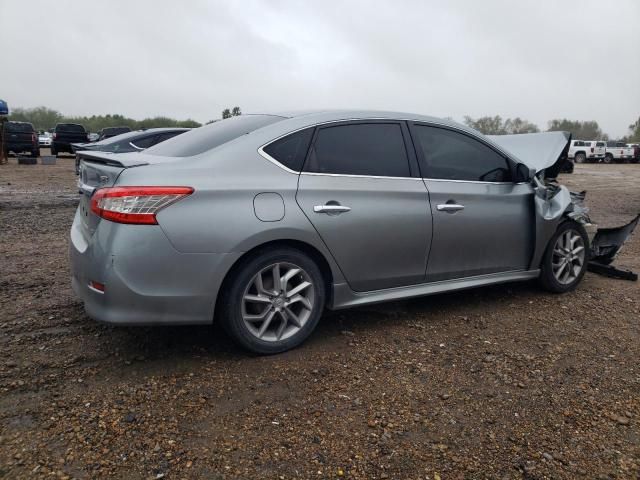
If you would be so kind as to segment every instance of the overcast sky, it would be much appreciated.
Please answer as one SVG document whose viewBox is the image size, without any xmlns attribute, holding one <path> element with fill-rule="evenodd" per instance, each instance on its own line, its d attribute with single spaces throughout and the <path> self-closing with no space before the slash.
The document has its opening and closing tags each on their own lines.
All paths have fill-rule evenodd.
<svg viewBox="0 0 640 480">
<path fill-rule="evenodd" d="M 579 120 L 596 120 L 612 137 L 626 134 L 628 125 L 640 116 L 640 0 L 426 1 L 183 1 L 153 0 L 68 1 L 0 0 L 0 96 L 12 107 L 48 106 L 69 115 L 119 113 L 136 118 L 159 115 L 205 121 L 219 117 L 222 108 L 240 105 L 244 113 L 315 108 L 365 108 L 404 111 L 450 117 L 461 121 L 464 115 L 522 116 L 544 128 L 549 119 L 563 117 Z"/>
</svg>

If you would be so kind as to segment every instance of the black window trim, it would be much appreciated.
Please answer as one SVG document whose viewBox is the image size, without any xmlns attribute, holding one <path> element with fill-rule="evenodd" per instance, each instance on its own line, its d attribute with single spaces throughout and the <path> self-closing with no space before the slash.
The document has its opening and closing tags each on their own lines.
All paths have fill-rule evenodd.
<svg viewBox="0 0 640 480">
<path fill-rule="evenodd" d="M 414 180 L 423 181 L 420 174 L 419 163 L 414 146 L 412 142 L 410 131 L 406 120 L 391 118 L 365 118 L 363 119 L 347 119 L 333 120 L 305 126 L 288 132 L 276 138 L 269 141 L 258 148 L 258 153 L 264 158 L 289 173 L 298 175 L 343 177 L 360 178 Z M 398 124 L 401 128 L 404 143 L 411 177 L 361 175 L 355 174 L 342 174 L 311 172 L 305 172 L 304 167 L 307 162 L 320 129 L 344 125 L 363 124 L 373 124 L 371 123 Z M 300 171 L 293 170 L 284 165 L 264 151 L 265 148 L 281 139 L 307 129 L 314 129 L 311 140 Z"/>
<path fill-rule="evenodd" d="M 512 178 L 516 178 L 515 173 L 515 168 L 518 162 L 511 158 L 508 153 L 495 147 L 479 136 L 474 135 L 469 132 L 446 125 L 421 121 L 408 121 L 409 129 L 413 141 L 413 145 L 418 159 L 419 166 L 421 171 L 428 172 L 428 166 L 424 157 L 422 150 L 415 139 L 416 137 L 415 126 L 424 126 L 452 131 L 472 139 L 484 145 L 506 160 Z M 422 179 L 431 181 L 480 184 L 509 185 L 527 183 L 523 182 L 508 181 L 502 182 L 474 180 L 466 180 L 431 178 L 427 176 L 422 176 Z"/>
</svg>

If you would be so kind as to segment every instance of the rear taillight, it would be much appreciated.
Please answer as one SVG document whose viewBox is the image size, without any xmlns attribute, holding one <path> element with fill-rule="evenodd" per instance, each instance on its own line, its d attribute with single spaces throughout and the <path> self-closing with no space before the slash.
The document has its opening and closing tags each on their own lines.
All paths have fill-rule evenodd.
<svg viewBox="0 0 640 480">
<path fill-rule="evenodd" d="M 57 133 L 54 132 L 52 136 L 53 139 L 55 140 L 57 137 Z"/>
<path fill-rule="evenodd" d="M 87 133 L 86 137 L 87 141 L 90 141 L 90 137 L 88 133 Z"/>
<path fill-rule="evenodd" d="M 104 219 L 119 223 L 134 224 L 157 224 L 156 215 L 162 209 L 191 194 L 194 190 L 190 187 L 146 187 L 136 186 L 134 187 L 112 187 L 99 189 L 93 195 L 91 201 L 91 208 L 92 212 Z"/>
<path fill-rule="evenodd" d="M 594 153 L 594 149 L 595 151 L 594 147 L 591 147 L 590 151 L 592 152 L 590 153 Z"/>
<path fill-rule="evenodd" d="M 32 133 L 32 142 L 35 143 L 37 142 L 37 137 L 35 133 L 36 132 Z"/>
</svg>

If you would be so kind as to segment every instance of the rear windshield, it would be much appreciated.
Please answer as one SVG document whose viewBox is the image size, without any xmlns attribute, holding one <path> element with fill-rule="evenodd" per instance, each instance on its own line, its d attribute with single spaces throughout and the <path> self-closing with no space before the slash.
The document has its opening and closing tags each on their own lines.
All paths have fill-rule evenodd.
<svg viewBox="0 0 640 480">
<path fill-rule="evenodd" d="M 82 125 L 72 124 L 60 124 L 56 126 L 56 131 L 60 132 L 81 133 L 85 133 L 85 129 Z"/>
<path fill-rule="evenodd" d="M 260 128 L 284 119 L 284 117 L 269 115 L 241 115 L 212 123 L 173 138 L 150 148 L 144 152 L 153 155 L 175 157 L 187 157 L 199 154 L 217 147 Z"/>
<path fill-rule="evenodd" d="M 29 123 L 16 123 L 8 122 L 5 128 L 7 132 L 18 133 L 30 133 L 34 131 L 33 126 Z"/>
<path fill-rule="evenodd" d="M 605 143 L 603 142 L 597 142 L 596 145 L 598 147 L 604 147 L 605 145 Z"/>
</svg>

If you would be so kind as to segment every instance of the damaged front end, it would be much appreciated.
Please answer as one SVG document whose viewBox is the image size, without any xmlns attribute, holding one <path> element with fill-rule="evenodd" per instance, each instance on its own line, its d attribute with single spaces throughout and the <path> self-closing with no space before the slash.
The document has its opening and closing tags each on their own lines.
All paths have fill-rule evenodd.
<svg viewBox="0 0 640 480">
<path fill-rule="evenodd" d="M 589 252 L 588 271 L 612 277 L 636 281 L 639 277 L 636 273 L 615 268 L 611 264 L 640 221 L 640 214 L 627 224 L 617 228 L 599 228 L 591 222 L 588 214 L 589 210 L 584 204 L 586 192 L 571 192 L 564 186 L 559 184 L 556 179 L 567 159 L 571 135 L 564 132 L 546 132 L 548 133 L 494 136 L 490 137 L 494 142 L 517 157 L 532 170 L 532 180 L 535 192 L 534 198 L 536 215 L 536 246 L 531 264 L 531 268 L 538 268 L 547 245 L 560 223 L 566 219 L 570 219 L 583 225 L 589 238 Z"/>
<path fill-rule="evenodd" d="M 577 192 L 570 192 L 566 187 L 547 180 L 543 183 L 536 178 L 536 211 L 546 222 L 558 219 L 555 225 L 565 217 L 575 221 L 583 225 L 589 237 L 589 258 L 587 267 L 589 271 L 614 278 L 637 281 L 639 277 L 636 273 L 614 267 L 611 264 L 640 221 L 640 214 L 627 224 L 619 227 L 611 228 L 599 228 L 591 222 L 588 213 L 589 209 L 583 204 L 587 191 Z"/>
</svg>

